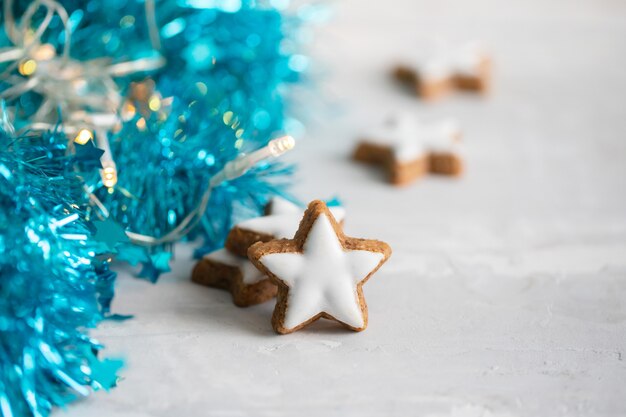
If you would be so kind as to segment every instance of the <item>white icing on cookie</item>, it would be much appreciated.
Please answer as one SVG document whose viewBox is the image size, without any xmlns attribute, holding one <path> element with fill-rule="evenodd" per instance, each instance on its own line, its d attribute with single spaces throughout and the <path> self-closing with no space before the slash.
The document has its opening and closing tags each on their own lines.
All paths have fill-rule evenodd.
<svg viewBox="0 0 626 417">
<path fill-rule="evenodd" d="M 284 198 L 278 197 L 273 197 L 270 201 L 270 215 L 282 214 L 293 213 L 302 213 L 302 208 L 288 200 Z"/>
<path fill-rule="evenodd" d="M 412 119 L 403 114 L 388 117 L 383 122 L 382 126 L 373 129 L 366 136 L 365 142 L 391 148 L 397 161 L 404 162 L 412 161 L 424 155 L 426 151 L 423 143 L 416 139 L 416 124 Z"/>
<path fill-rule="evenodd" d="M 451 119 L 444 119 L 438 122 L 426 123 L 419 122 L 413 117 L 407 114 L 399 113 L 389 117 L 385 120 L 381 128 L 373 129 L 372 133 L 367 135 L 366 143 L 388 147 L 392 150 L 395 160 L 400 163 L 413 161 L 423 157 L 430 152 L 460 154 L 460 140 L 461 132 L 455 120 Z"/>
<path fill-rule="evenodd" d="M 259 233 L 271 235 L 276 239 L 287 238 L 293 238 L 303 216 L 304 209 L 293 205 L 297 210 L 293 211 L 285 205 L 281 204 L 280 212 L 243 221 L 235 225 L 240 228 Z M 340 206 L 329 207 L 329 209 L 337 221 L 340 222 L 345 218 L 345 209 Z M 272 213 L 275 212 L 272 205 Z"/>
<path fill-rule="evenodd" d="M 262 273 L 250 262 L 248 258 L 239 257 L 231 253 L 225 249 L 220 249 L 205 255 L 205 258 L 212 261 L 239 268 L 242 275 L 242 280 L 244 284 L 249 285 L 254 284 L 268 278 Z"/>
<path fill-rule="evenodd" d="M 438 80 L 451 77 L 456 74 L 471 76 L 477 76 L 480 64 L 487 56 L 483 47 L 477 42 L 470 42 L 458 47 L 451 47 L 442 43 L 428 47 L 419 47 L 420 54 L 415 61 L 414 68 L 421 78 L 428 80 Z"/>
<path fill-rule="evenodd" d="M 262 256 L 259 261 L 289 287 L 287 309 L 285 315 L 284 328 L 291 329 L 323 312 L 352 327 L 361 328 L 365 325 L 357 293 L 357 284 L 367 276 L 385 258 L 382 253 L 359 250 L 347 250 L 343 248 L 327 216 L 321 214 L 315 221 L 307 237 L 302 253 L 273 253 Z"/>
</svg>

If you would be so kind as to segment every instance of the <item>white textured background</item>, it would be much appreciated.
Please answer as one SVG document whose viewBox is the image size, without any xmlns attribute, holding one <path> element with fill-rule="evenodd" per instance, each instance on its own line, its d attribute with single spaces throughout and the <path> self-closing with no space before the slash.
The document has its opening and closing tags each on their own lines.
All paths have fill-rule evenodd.
<svg viewBox="0 0 626 417">
<path fill-rule="evenodd" d="M 302 96 L 299 103 L 312 113 L 308 135 L 291 157 L 301 167 L 295 191 L 306 199 L 339 195 L 348 207 L 347 233 L 386 240 L 395 249 L 391 261 L 364 287 L 370 308 L 370 328 L 358 335 L 324 324 L 287 336 L 276 336 L 270 326 L 272 303 L 247 309 L 235 308 L 227 293 L 190 284 L 189 248 L 180 248 L 174 270 L 154 286 L 121 274 L 114 311 L 137 315 L 126 323 L 104 323 L 96 333 L 111 355 L 124 355 L 129 363 L 118 389 L 100 394 L 69 409 L 68 416 L 146 417 L 211 416 L 476 416 L 626 416 L 626 3 L 618 0 L 556 0 L 350 1 L 335 2 L 335 19 L 319 32 L 313 55 L 327 73 L 318 90 L 325 103 Z M 465 128 L 469 170 L 462 180 L 429 178 L 402 190 L 387 186 L 377 171 L 350 162 L 347 158 L 356 134 L 394 108 L 412 111 L 426 119 L 455 115 Z M 409 56 L 416 41 L 432 34 L 451 39 L 481 38 L 492 50 L 496 64 L 493 95 L 487 100 L 462 94 L 432 105 L 421 103 L 390 81 L 386 74 L 395 57 Z"/>
</svg>

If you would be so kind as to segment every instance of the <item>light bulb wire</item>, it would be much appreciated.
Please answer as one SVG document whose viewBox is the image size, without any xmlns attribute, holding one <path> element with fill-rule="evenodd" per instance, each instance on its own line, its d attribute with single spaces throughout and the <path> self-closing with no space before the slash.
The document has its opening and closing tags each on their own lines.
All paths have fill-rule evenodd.
<svg viewBox="0 0 626 417">
<path fill-rule="evenodd" d="M 118 87 L 113 78 L 140 72 L 153 71 L 163 66 L 166 62 L 162 56 L 143 58 L 120 63 L 108 64 L 102 59 L 83 61 L 71 60 L 69 56 L 72 35 L 68 14 L 61 4 L 54 0 L 35 0 L 26 9 L 22 15 L 18 25 L 13 14 L 14 0 L 4 0 L 4 21 L 7 34 L 14 46 L 0 50 L 0 63 L 10 62 L 0 75 L 11 86 L 0 93 L 0 99 L 14 99 L 30 91 L 38 91 L 44 99 L 31 119 L 31 123 L 25 130 L 47 130 L 58 127 L 55 119 L 61 117 L 64 123 L 58 128 L 69 136 L 83 129 L 87 128 L 97 133 L 96 137 L 99 147 L 106 151 L 101 157 L 102 166 L 115 170 L 116 165 L 111 155 L 107 132 L 120 123 L 119 109 L 123 100 Z M 41 44 L 41 38 L 49 26 L 55 14 L 61 19 L 64 33 L 64 43 L 61 58 L 49 57 L 46 70 L 39 72 L 35 71 L 26 78 L 10 75 L 24 58 L 33 57 L 37 63 L 36 55 L 31 55 Z M 159 50 L 161 45 L 156 20 L 154 0 L 146 0 L 145 5 L 146 19 L 152 45 L 155 50 Z M 85 94 L 76 90 L 72 82 L 76 77 L 96 83 L 100 86 L 102 92 Z M 39 25 L 31 31 L 34 16 L 42 8 L 46 9 L 45 15 Z M 68 152 L 73 148 L 71 141 Z M 105 181 L 104 170 L 101 175 Z M 88 112 L 87 108 L 96 109 Z M 60 117 L 56 112 L 60 109 Z"/>
<path fill-rule="evenodd" d="M 101 59 L 83 62 L 70 60 L 71 29 L 68 14 L 61 4 L 54 0 L 36 0 L 31 3 L 24 13 L 18 26 L 13 13 L 13 0 L 4 0 L 4 21 L 7 35 L 15 47 L 0 49 L 0 63 L 13 61 L 0 75 L 14 85 L 0 93 L 0 99 L 16 97 L 38 87 L 44 80 L 36 73 L 24 81 L 22 77 L 13 77 L 9 74 L 17 67 L 22 59 L 30 56 L 32 50 L 39 46 L 42 37 L 56 13 L 62 21 L 64 29 L 64 44 L 59 71 L 71 65 L 83 76 L 91 75 L 105 87 L 104 107 L 96 114 L 88 113 L 81 108 L 87 99 L 76 97 L 73 104 L 65 95 L 66 91 L 56 90 L 56 81 L 46 91 L 56 99 L 65 99 L 65 106 L 60 106 L 65 119 L 62 125 L 52 123 L 49 116 L 57 106 L 50 97 L 45 97 L 31 124 L 22 130 L 42 130 L 59 129 L 69 135 L 75 134 L 87 125 L 96 132 L 96 139 L 99 147 L 106 151 L 101 158 L 102 167 L 116 167 L 110 151 L 107 132 L 120 120 L 118 110 L 122 100 L 113 77 L 128 75 L 135 72 L 156 70 L 166 64 L 163 57 L 141 59 L 104 66 Z M 267 159 L 277 157 L 293 148 L 295 141 L 290 135 L 272 140 L 264 147 L 247 155 L 243 155 L 229 162 L 210 179 L 198 205 L 173 229 L 164 235 L 159 237 L 128 231 L 126 233 L 131 242 L 138 245 L 151 247 L 176 242 L 189 233 L 199 224 L 207 210 L 212 191 L 225 182 L 242 176 L 256 164 Z M 162 48 L 157 25 L 154 0 L 145 0 L 146 19 L 151 45 L 157 52 Z M 102 202 L 89 188 L 85 186 L 90 202 L 99 212 L 99 217 L 107 219 L 111 213 Z M 28 34 L 34 15 L 42 6 L 47 9 L 45 17 L 32 35 Z M 64 107 L 70 107 L 69 111 L 63 112 Z M 89 104 L 98 104 L 96 99 Z M 74 143 L 70 142 L 69 151 Z"/>
<path fill-rule="evenodd" d="M 126 230 L 126 234 L 132 243 L 143 246 L 151 247 L 176 242 L 192 231 L 202 219 L 207 209 L 213 189 L 228 181 L 241 177 L 250 169 L 261 161 L 279 157 L 293 148 L 295 144 L 293 137 L 287 135 L 270 141 L 266 146 L 247 155 L 243 155 L 225 164 L 223 168 L 211 177 L 198 205 L 173 229 L 164 235 L 159 237 L 142 234 Z M 108 218 L 110 214 L 103 203 L 92 193 L 87 190 L 92 204 L 100 209 L 102 217 Z"/>
</svg>

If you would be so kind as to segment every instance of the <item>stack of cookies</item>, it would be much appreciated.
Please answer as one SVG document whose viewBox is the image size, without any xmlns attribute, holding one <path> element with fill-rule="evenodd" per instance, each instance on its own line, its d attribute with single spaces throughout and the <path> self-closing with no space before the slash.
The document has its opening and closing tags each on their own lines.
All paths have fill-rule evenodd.
<svg viewBox="0 0 626 417">
<path fill-rule="evenodd" d="M 277 293 L 277 286 L 269 280 L 267 276 L 254 267 L 247 257 L 248 250 L 255 242 L 267 242 L 277 239 L 292 238 L 298 228 L 304 209 L 283 198 L 275 197 L 266 205 L 263 216 L 258 217 L 243 221 L 234 226 L 227 237 L 224 248 L 218 250 L 205 255 L 197 264 L 192 273 L 192 281 L 199 284 L 230 291 L 235 305 L 244 307 L 265 302 L 275 297 Z M 342 207 L 337 206 L 329 208 L 339 223 L 343 222 L 345 211 Z"/>
<path fill-rule="evenodd" d="M 340 207 L 329 208 L 324 202 L 318 200 L 311 202 L 303 214 L 302 209 L 282 199 L 275 199 L 268 204 L 265 215 L 239 223 L 230 232 L 225 244 L 225 248 L 207 255 L 198 263 L 193 272 L 192 280 L 200 284 L 231 290 L 235 305 L 244 306 L 260 303 L 276 296 L 276 302 L 271 321 L 274 330 L 280 334 L 292 333 L 322 318 L 332 320 L 353 331 L 362 331 L 367 327 L 368 314 L 362 286 L 387 260 L 391 254 L 391 248 L 385 242 L 346 236 L 341 225 L 345 211 Z"/>
</svg>

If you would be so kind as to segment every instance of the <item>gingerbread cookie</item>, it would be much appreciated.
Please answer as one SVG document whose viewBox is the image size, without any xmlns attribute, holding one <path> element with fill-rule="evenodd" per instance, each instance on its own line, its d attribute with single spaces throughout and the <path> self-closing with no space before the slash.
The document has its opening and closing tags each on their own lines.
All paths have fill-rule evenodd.
<svg viewBox="0 0 626 417">
<path fill-rule="evenodd" d="M 287 238 L 293 236 L 298 227 L 299 222 L 302 216 L 303 209 L 296 205 L 284 199 L 278 198 L 274 198 L 266 207 L 266 215 L 241 222 L 234 226 L 227 237 L 225 247 L 232 253 L 242 256 L 247 256 L 248 247 L 257 242 L 266 242 L 276 239 Z M 343 207 L 336 206 L 330 209 L 339 222 L 343 222 L 345 211 Z"/>
<path fill-rule="evenodd" d="M 192 273 L 192 281 L 199 284 L 217 288 L 225 289 L 231 292 L 234 304 L 243 307 L 264 302 L 276 296 L 277 288 L 267 277 L 250 263 L 249 259 L 232 254 L 225 249 L 220 249 L 204 256 L 195 266 Z"/>
<path fill-rule="evenodd" d="M 248 255 L 253 264 L 278 286 L 277 302 L 272 319 L 272 324 L 275 331 L 281 334 L 291 333 L 321 318 L 334 320 L 354 331 L 363 331 L 368 325 L 367 307 L 361 287 L 380 267 L 391 255 L 391 248 L 385 242 L 347 237 L 327 206 L 321 201 L 313 201 L 308 207 L 293 239 L 283 239 L 266 242 L 258 242 L 249 248 Z"/>
<path fill-rule="evenodd" d="M 472 91 L 483 93 L 488 92 L 491 73 L 491 58 L 478 43 L 473 42 L 455 49 L 439 45 L 437 48 L 421 48 L 421 56 L 417 57 L 412 63 L 404 63 L 397 66 L 394 71 L 394 76 L 401 81 L 412 85 L 419 96 L 427 100 L 435 99 L 455 89 Z"/>
<path fill-rule="evenodd" d="M 458 176 L 463 172 L 463 163 L 460 145 L 461 132 L 453 120 L 444 120 L 440 122 L 429 124 L 420 123 L 407 115 L 396 115 L 385 120 L 383 126 L 360 140 L 355 150 L 353 157 L 357 161 L 384 166 L 387 172 L 389 180 L 392 184 L 399 185 L 407 184 L 428 173 Z"/>
</svg>

